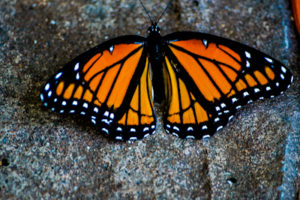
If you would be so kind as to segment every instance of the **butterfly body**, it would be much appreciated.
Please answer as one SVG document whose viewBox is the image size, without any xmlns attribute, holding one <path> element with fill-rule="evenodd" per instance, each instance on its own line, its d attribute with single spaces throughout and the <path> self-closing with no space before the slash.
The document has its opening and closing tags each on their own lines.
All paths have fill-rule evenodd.
<svg viewBox="0 0 300 200">
<path fill-rule="evenodd" d="M 145 48 L 148 53 L 150 65 L 151 65 L 152 75 L 152 81 L 154 93 L 154 101 L 158 103 L 162 103 L 165 99 L 165 86 L 163 74 L 163 67 L 164 57 L 163 53 L 165 52 L 166 44 L 160 34 L 160 28 L 156 23 L 149 27 L 148 30 L 148 36 L 145 43 Z"/>
<path fill-rule="evenodd" d="M 42 90 L 40 97 L 45 106 L 61 113 L 79 114 L 89 119 L 93 124 L 97 125 L 102 133 L 117 140 L 132 140 L 141 139 L 154 133 L 156 126 L 156 118 L 154 112 L 152 90 L 154 91 L 154 101 L 160 103 L 164 102 L 165 108 L 163 119 L 165 128 L 167 133 L 183 138 L 199 139 L 213 134 L 223 128 L 241 106 L 256 100 L 277 95 L 289 87 L 292 80 L 292 76 L 289 70 L 282 64 L 269 56 L 243 44 L 212 35 L 195 32 L 177 32 L 161 37 L 159 28 L 155 22 L 149 29 L 149 34 L 147 38 L 139 36 L 123 36 L 107 41 L 75 58 L 50 78 Z"/>
</svg>

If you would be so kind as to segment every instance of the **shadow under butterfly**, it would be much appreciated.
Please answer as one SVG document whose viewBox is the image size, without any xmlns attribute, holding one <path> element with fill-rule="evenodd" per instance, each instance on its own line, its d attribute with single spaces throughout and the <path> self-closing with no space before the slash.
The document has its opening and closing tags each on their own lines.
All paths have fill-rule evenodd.
<svg viewBox="0 0 300 200">
<path fill-rule="evenodd" d="M 163 121 L 166 132 L 181 138 L 199 139 L 208 137 L 223 128 L 233 117 L 235 112 L 242 106 L 258 99 L 271 98 L 280 94 L 289 87 L 293 79 L 291 72 L 281 63 L 273 58 L 261 52 L 250 47 L 228 39 L 198 32 L 177 32 L 164 36 L 160 36 L 160 28 L 156 23 L 160 20 L 153 21 L 149 15 L 151 22 L 147 38 L 135 35 L 123 36 L 109 40 L 91 49 L 72 60 L 49 79 L 41 91 L 40 98 L 44 105 L 52 110 L 60 113 L 79 114 L 91 120 L 103 134 L 117 140 L 135 140 L 144 138 L 154 133 L 156 126 L 156 119 L 153 107 L 154 102 L 164 105 Z M 142 4 L 148 15 L 148 12 Z"/>
</svg>

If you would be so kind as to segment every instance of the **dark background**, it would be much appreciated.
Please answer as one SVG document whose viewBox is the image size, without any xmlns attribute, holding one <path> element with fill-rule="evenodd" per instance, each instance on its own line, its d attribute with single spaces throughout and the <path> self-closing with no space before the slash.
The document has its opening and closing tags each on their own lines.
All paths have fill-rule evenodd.
<svg viewBox="0 0 300 200">
<path fill-rule="evenodd" d="M 175 0 L 160 22 L 163 35 L 176 31 L 185 30 L 199 31 L 233 39 L 256 48 L 283 62 L 294 73 L 294 82 L 289 90 L 275 98 L 256 102 L 246 106 L 237 113 L 233 121 L 207 141 L 182 140 L 165 133 L 159 120 L 157 134 L 143 140 L 132 143 L 111 141 L 97 133 L 97 129 L 90 123 L 82 122 L 79 118 L 60 115 L 42 107 L 39 97 L 39 91 L 48 78 L 72 58 L 106 40 L 120 35 L 133 34 L 146 35 L 146 30 L 150 24 L 145 12 L 139 2 L 134 0 L 118 1 L 74 0 L 67 1 L 51 0 L 36 1 L 32 0 L 0 0 L 0 199 L 18 199 L 22 197 L 38 199 L 70 198 L 153 199 L 290 199 L 299 198 L 300 133 L 299 90 L 299 42 L 293 22 L 289 2 L 282 0 L 241 0 Z M 159 17 L 166 4 L 159 1 L 144 0 L 145 6 L 150 10 L 153 17 Z"/>
</svg>

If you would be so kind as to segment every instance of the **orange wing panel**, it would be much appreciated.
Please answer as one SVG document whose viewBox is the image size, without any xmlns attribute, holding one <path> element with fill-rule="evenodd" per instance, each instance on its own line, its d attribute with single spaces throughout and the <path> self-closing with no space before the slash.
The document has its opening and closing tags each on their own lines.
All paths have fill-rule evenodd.
<svg viewBox="0 0 300 200">
<path fill-rule="evenodd" d="M 191 106 L 191 102 L 187 89 L 185 85 L 181 79 L 179 79 L 179 86 L 181 98 L 181 101 L 182 109 L 186 109 Z"/>
<path fill-rule="evenodd" d="M 271 68 L 267 66 L 265 67 L 265 71 L 268 77 L 272 80 L 274 80 L 275 76 L 275 75 Z"/>
<path fill-rule="evenodd" d="M 239 55 L 235 52 L 229 48 L 221 45 L 219 49 L 215 43 L 209 43 L 208 47 L 205 46 L 201 40 L 195 39 L 189 39 L 191 40 L 186 40 L 171 42 L 175 45 L 183 48 L 186 50 L 209 59 L 218 61 L 218 62 L 226 64 L 231 66 L 237 70 L 241 70 L 241 65 L 236 61 L 237 59 L 241 63 L 241 59 Z M 231 56 L 227 55 L 229 54 L 232 55 L 236 60 L 234 60 Z"/>
<path fill-rule="evenodd" d="M 237 73 L 235 71 L 224 65 L 220 65 L 221 68 L 231 81 L 233 82 L 235 81 L 237 77 Z"/>
<path fill-rule="evenodd" d="M 261 85 L 264 85 L 268 83 L 268 81 L 264 75 L 259 71 L 257 70 L 258 71 L 254 71 L 254 74 Z"/>
<path fill-rule="evenodd" d="M 230 84 L 224 76 L 217 67 L 213 63 L 203 59 L 200 59 L 200 63 L 201 62 L 203 66 L 207 71 L 210 75 L 214 81 L 224 94 L 228 93 L 231 88 L 231 86 Z"/>
<path fill-rule="evenodd" d="M 253 87 L 257 85 L 257 83 L 251 75 L 247 74 L 246 73 L 245 78 L 247 82 L 250 87 Z"/>
<path fill-rule="evenodd" d="M 66 99 L 70 99 L 72 95 L 73 91 L 75 87 L 75 86 L 74 82 L 73 84 L 70 84 L 64 92 L 63 98 L 64 97 Z"/>
<path fill-rule="evenodd" d="M 62 80 L 58 85 L 56 91 L 56 93 L 59 97 L 62 93 L 64 88 L 64 83 Z"/>
<path fill-rule="evenodd" d="M 100 102 L 104 102 L 106 100 L 107 96 L 108 95 L 110 91 L 115 78 L 117 78 L 116 77 L 121 65 L 119 64 L 115 66 L 108 71 L 103 78 L 102 84 L 101 85 L 99 89 L 97 94 L 97 98 L 98 98 Z M 109 105 L 109 106 L 110 107 L 112 104 Z M 133 69 L 135 69 L 134 67 Z M 130 82 L 130 79 L 129 80 Z"/>
<path fill-rule="evenodd" d="M 186 124 L 194 124 L 196 123 L 195 118 L 194 112 L 193 112 L 192 108 L 189 108 L 188 110 L 183 113 L 183 123 Z"/>
<path fill-rule="evenodd" d="M 76 90 L 74 96 L 74 98 L 79 99 L 81 98 L 83 91 L 83 86 L 79 85 Z"/>
<path fill-rule="evenodd" d="M 149 72 L 148 58 L 147 57 L 144 70 L 131 100 L 130 105 L 127 111 L 118 122 L 119 124 L 133 126 L 137 126 L 141 125 L 148 126 L 155 121 L 152 105 L 153 105 L 152 98 L 151 94 L 149 92 L 151 91 L 147 90 L 152 86 L 146 84 L 150 84 L 149 79 L 150 79 Z M 135 60 L 128 62 L 128 67 L 130 67 L 133 61 Z M 125 75 L 126 71 L 125 69 L 124 73 Z M 128 71 L 130 69 L 127 69 L 127 73 Z M 126 118 L 127 115 L 127 120 Z"/>
<path fill-rule="evenodd" d="M 141 57 L 143 49 L 141 49 L 129 58 L 126 61 L 123 65 L 121 70 L 118 75 L 118 76 L 108 100 L 107 104 L 110 106 L 114 105 L 114 107 L 119 107 L 122 103 L 126 93 L 129 85 L 131 81 L 131 77 L 132 77 L 135 71 Z"/>
<path fill-rule="evenodd" d="M 199 89 L 205 97 L 206 99 L 210 101 L 214 101 L 214 98 L 220 99 L 221 95 L 211 81 L 207 75 L 204 71 L 199 65 L 194 58 L 187 54 L 172 47 L 170 47 L 172 51 L 179 61 L 184 67 Z"/>
<path fill-rule="evenodd" d="M 99 74 L 89 83 L 91 84 L 89 84 L 92 91 L 95 91 L 97 88 L 103 75 L 103 73 Z"/>
<path fill-rule="evenodd" d="M 140 101 L 141 107 L 141 115 L 153 115 L 153 111 L 152 109 L 153 103 L 151 93 L 151 88 L 152 90 L 149 71 L 148 57 L 146 61 L 146 66 L 142 75 L 141 80 L 140 88 L 141 94 L 141 103 Z M 147 86 L 148 83 L 148 88 Z"/>
<path fill-rule="evenodd" d="M 94 75 L 99 72 L 121 60 L 134 50 L 141 46 L 140 44 L 118 44 L 113 47 L 112 55 L 109 50 L 105 50 L 102 55 L 100 54 L 95 55 L 83 68 L 83 72 L 86 73 L 84 78 L 87 81 Z"/>
</svg>

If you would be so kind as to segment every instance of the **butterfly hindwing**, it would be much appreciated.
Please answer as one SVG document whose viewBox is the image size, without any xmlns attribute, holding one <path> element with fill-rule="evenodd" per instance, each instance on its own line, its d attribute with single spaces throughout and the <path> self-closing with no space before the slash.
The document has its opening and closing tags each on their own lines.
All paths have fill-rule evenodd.
<svg viewBox="0 0 300 200">
<path fill-rule="evenodd" d="M 153 111 L 153 104 L 150 92 L 151 85 L 149 75 L 149 67 L 147 54 L 144 49 L 144 38 L 137 36 L 123 36 L 106 42 L 90 50 L 74 59 L 63 68 L 56 73 L 45 85 L 41 94 L 41 99 L 46 106 L 61 113 L 73 113 L 80 114 L 89 118 L 91 122 L 99 126 L 102 133 L 118 140 L 140 139 L 153 133 L 155 128 L 155 117 Z"/>
<path fill-rule="evenodd" d="M 165 63 L 170 81 L 171 95 L 177 95 L 178 101 L 173 96 L 169 96 L 169 105 L 165 119 L 165 127 L 168 132 L 183 138 L 200 138 L 208 134 L 210 135 L 224 127 L 234 114 L 240 107 L 257 99 L 263 99 L 266 97 L 273 97 L 281 93 L 288 87 L 292 81 L 292 76 L 288 69 L 282 64 L 269 56 L 245 45 L 226 39 L 206 34 L 190 32 L 182 32 L 168 35 L 164 38 L 168 44 L 165 54 Z"/>
</svg>

